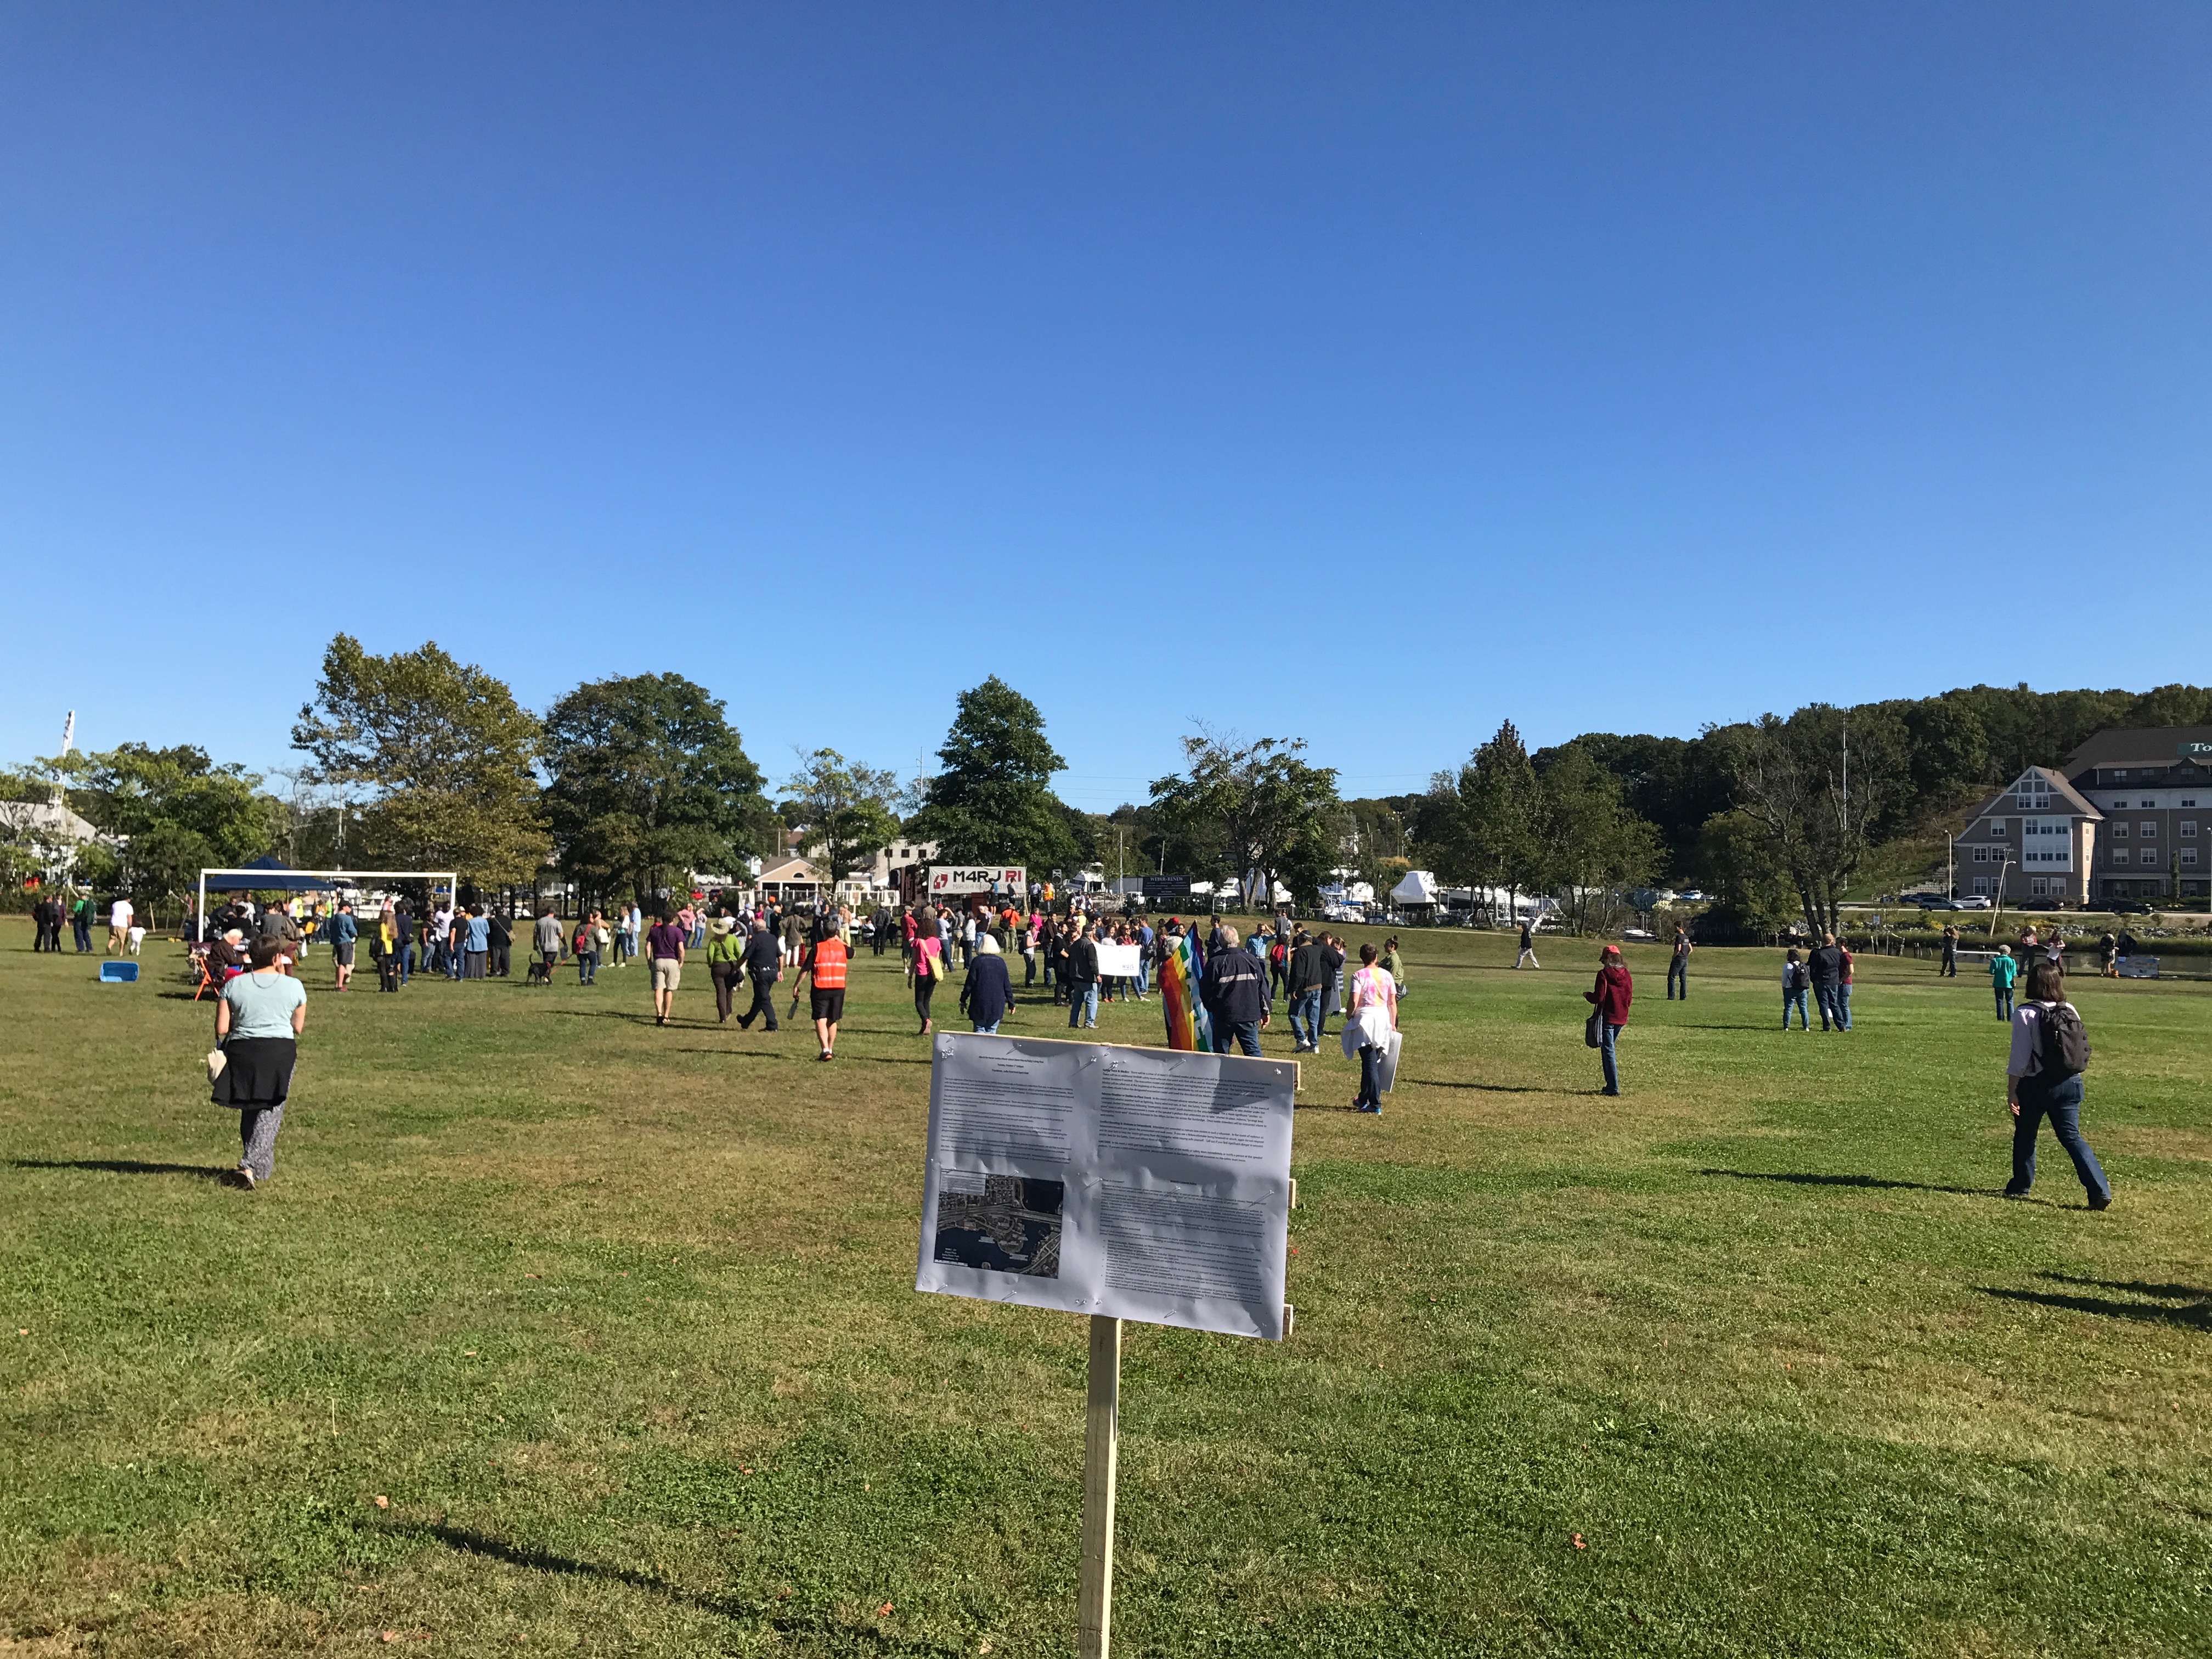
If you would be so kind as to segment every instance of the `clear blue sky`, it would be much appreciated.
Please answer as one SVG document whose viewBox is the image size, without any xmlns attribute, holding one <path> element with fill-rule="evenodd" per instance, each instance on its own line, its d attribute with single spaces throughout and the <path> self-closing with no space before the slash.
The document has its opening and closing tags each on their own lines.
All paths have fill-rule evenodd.
<svg viewBox="0 0 2212 1659">
<path fill-rule="evenodd" d="M 1539 742 L 1589 729 L 1692 733 L 1704 720 L 1987 681 L 2142 685 L 2207 677 L 2212 499 L 2212 8 L 2006 4 L 1942 6 L 639 5 L 11 6 L 0 14 L 0 549 L 19 613 L 0 665 L 0 758 L 51 752 L 72 705 L 85 744 L 191 741 L 258 766 L 288 763 L 288 727 L 334 629 L 387 650 L 434 638 L 542 707 L 580 678 L 674 668 L 713 687 L 771 775 L 817 744 L 905 772 L 941 738 L 957 690 L 995 671 L 1043 706 L 1078 804 L 1106 809 L 1171 766 L 1193 716 L 1250 735 L 1303 735 L 1356 794 L 1413 789 L 1510 715 Z"/>
</svg>

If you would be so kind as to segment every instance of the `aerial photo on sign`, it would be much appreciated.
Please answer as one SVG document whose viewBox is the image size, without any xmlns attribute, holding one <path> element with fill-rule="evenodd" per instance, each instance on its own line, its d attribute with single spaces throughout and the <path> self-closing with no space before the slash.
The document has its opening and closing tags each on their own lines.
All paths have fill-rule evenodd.
<svg viewBox="0 0 2212 1659">
<path fill-rule="evenodd" d="M 981 1034 L 939 1033 L 933 1041 L 930 1120 L 917 1289 L 1275 1340 L 1283 1335 L 1291 1114 L 1297 1069 L 1284 1060 Z"/>
</svg>

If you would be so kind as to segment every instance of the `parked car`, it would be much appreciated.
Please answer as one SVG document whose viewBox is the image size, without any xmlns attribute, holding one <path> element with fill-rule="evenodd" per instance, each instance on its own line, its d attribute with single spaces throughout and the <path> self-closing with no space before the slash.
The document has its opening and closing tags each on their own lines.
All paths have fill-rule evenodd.
<svg viewBox="0 0 2212 1659">
<path fill-rule="evenodd" d="M 1911 896 L 1911 901 L 1924 910 L 1953 910 L 1960 908 L 1960 902 L 1938 894 L 1923 893 Z"/>
<path fill-rule="evenodd" d="M 2102 907 L 2109 915 L 2154 915 L 2154 907 L 2142 901 L 2122 899 L 2106 901 Z"/>
<path fill-rule="evenodd" d="M 1962 910 L 1985 910 L 1992 908 L 1992 902 L 1987 896 L 1975 895 L 1960 898 L 1950 902 L 1948 908 Z"/>
</svg>

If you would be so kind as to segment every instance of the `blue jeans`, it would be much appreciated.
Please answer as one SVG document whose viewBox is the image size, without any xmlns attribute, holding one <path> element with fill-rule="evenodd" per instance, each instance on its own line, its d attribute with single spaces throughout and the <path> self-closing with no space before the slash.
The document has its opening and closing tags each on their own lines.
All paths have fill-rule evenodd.
<svg viewBox="0 0 2212 1659">
<path fill-rule="evenodd" d="M 1617 1035 L 1623 1026 L 1601 1021 L 1601 1053 L 1606 1093 L 1615 1096 L 1620 1093 L 1615 1048 Z"/>
<path fill-rule="evenodd" d="M 1842 1029 L 1848 1030 L 1851 1029 L 1850 1002 L 1852 987 L 1848 981 L 1838 984 L 1836 990 L 1836 1002 L 1838 1013 Z"/>
<path fill-rule="evenodd" d="M 994 1021 L 988 1024 L 973 1023 L 972 1027 L 974 1034 L 994 1035 L 997 1033 L 1000 1021 Z"/>
<path fill-rule="evenodd" d="M 1667 977 L 1667 1000 L 1676 1000 L 1678 984 L 1680 988 L 1680 1000 L 1686 1000 L 1687 961 L 1686 957 L 1670 957 Z"/>
<path fill-rule="evenodd" d="M 1288 1016 L 1294 1039 L 1301 1046 L 1317 1048 L 1320 1041 L 1320 1031 L 1322 993 L 1320 988 L 1316 987 L 1302 991 L 1288 1000 Z"/>
<path fill-rule="evenodd" d="M 2047 1086 L 2038 1078 L 2021 1079 L 2018 1090 L 2019 1109 L 2013 1144 L 2013 1174 L 2004 1191 L 2008 1196 L 2023 1196 L 2031 1189 L 2035 1175 L 2037 1133 L 2040 1122 L 2047 1116 L 2053 1132 L 2069 1156 L 2091 1204 L 2100 1205 L 2110 1200 L 2109 1182 L 2079 1128 L 2079 1113 L 2082 1097 L 2082 1083 L 2078 1074 Z"/>
<path fill-rule="evenodd" d="M 1097 981 L 1079 984 L 1071 980 L 1069 986 L 1070 1029 L 1080 1025 L 1096 1027 L 1099 1000 L 1099 986 Z"/>
<path fill-rule="evenodd" d="M 1148 957 L 1140 952 L 1138 973 L 1134 981 L 1139 996 L 1142 998 L 1148 993 L 1150 962 Z"/>
<path fill-rule="evenodd" d="M 410 979 L 412 966 L 413 945 L 403 945 L 398 951 L 398 981 L 404 987 Z"/>
<path fill-rule="evenodd" d="M 599 953 L 595 951 L 576 952 L 575 960 L 578 967 L 580 984 L 590 984 L 595 981 L 596 969 L 599 964 Z"/>
<path fill-rule="evenodd" d="M 2014 992 L 2010 985 L 1994 986 L 1997 1019 L 2009 1023 L 2014 1011 Z"/>
<path fill-rule="evenodd" d="M 1838 997 L 1838 986 L 1832 984 L 1817 984 L 1814 987 L 1815 1003 L 1822 1017 L 1822 1028 L 1825 1031 L 1833 1029 L 1843 1030 L 1843 1017 Z"/>
<path fill-rule="evenodd" d="M 1360 1048 L 1361 1079 L 1359 1091 L 1355 1104 L 1359 1109 L 1379 1113 L 1381 1109 L 1379 1076 L 1380 1051 L 1370 1045 Z"/>
<path fill-rule="evenodd" d="M 1262 1053 L 1260 1042 L 1258 1021 L 1239 1022 L 1231 1027 L 1231 1033 L 1243 1054 L 1252 1057 L 1261 1057 Z"/>
<path fill-rule="evenodd" d="M 1784 1014 L 1782 1024 L 1784 1030 L 1789 1029 L 1790 1012 L 1793 1006 L 1799 1018 L 1801 1029 L 1809 1029 L 1809 1017 L 1808 1012 L 1806 991 L 1801 988 L 1792 992 L 1785 992 L 1784 997 Z"/>
</svg>

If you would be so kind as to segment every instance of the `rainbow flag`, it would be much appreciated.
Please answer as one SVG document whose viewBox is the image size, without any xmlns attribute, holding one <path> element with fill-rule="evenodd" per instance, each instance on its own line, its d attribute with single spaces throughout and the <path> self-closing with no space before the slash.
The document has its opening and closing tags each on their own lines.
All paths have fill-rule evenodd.
<svg viewBox="0 0 2212 1659">
<path fill-rule="evenodd" d="M 1160 969 L 1158 987 L 1167 1025 L 1168 1045 L 1172 1050 L 1215 1052 L 1209 1015 L 1199 995 L 1203 968 L 1194 938 L 1188 933 L 1170 940 Z"/>
</svg>

